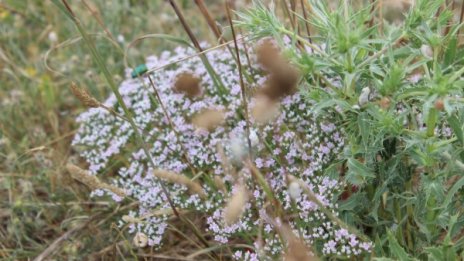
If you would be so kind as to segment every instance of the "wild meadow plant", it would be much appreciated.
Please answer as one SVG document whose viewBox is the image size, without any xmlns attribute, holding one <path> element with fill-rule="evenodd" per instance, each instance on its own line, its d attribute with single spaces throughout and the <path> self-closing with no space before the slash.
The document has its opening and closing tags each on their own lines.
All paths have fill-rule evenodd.
<svg viewBox="0 0 464 261">
<path fill-rule="evenodd" d="M 333 125 L 344 134 L 345 146 L 329 166 L 322 171 L 324 177 L 332 177 L 343 187 L 344 195 L 338 202 L 339 217 L 360 230 L 374 242 L 372 256 L 388 256 L 402 260 L 424 259 L 433 260 L 457 260 L 462 254 L 463 236 L 462 194 L 460 190 L 464 183 L 464 160 L 463 57 L 459 34 L 462 24 L 453 17 L 453 12 L 444 1 L 417 0 L 400 24 L 375 23 L 376 19 L 373 15 L 374 5 L 355 10 L 346 1 L 333 12 L 321 1 L 309 1 L 311 15 L 308 20 L 297 14 L 297 20 L 316 29 L 312 37 L 302 36 L 295 30 L 289 30 L 275 15 L 272 10 L 261 4 L 241 15 L 239 23 L 257 38 L 271 36 L 283 45 L 285 36 L 292 38 L 293 46 L 286 45 L 286 52 L 295 66 L 301 69 L 304 79 L 301 84 L 301 95 L 306 99 L 314 102 L 309 111 L 318 117 L 331 117 Z M 308 47 L 312 48 L 311 52 L 304 50 Z"/>
<path fill-rule="evenodd" d="M 89 165 L 87 172 L 68 163 L 68 170 L 74 177 L 90 187 L 94 196 L 111 196 L 116 202 L 135 201 L 137 206 L 120 219 L 119 226 L 133 235 L 134 245 L 140 248 L 161 246 L 172 216 L 182 220 L 205 246 L 206 252 L 224 253 L 237 260 L 319 260 L 356 260 L 376 258 L 380 260 L 456 260 L 462 252 L 462 206 L 460 188 L 464 185 L 463 86 L 463 52 L 459 47 L 459 24 L 455 23 L 451 12 L 442 8 L 443 1 L 417 0 L 400 25 L 378 24 L 371 5 L 356 9 L 345 3 L 333 12 L 321 1 L 308 1 L 309 14 L 300 15 L 294 10 L 287 10 L 292 27 L 280 21 L 273 8 L 257 2 L 254 8 L 239 14 L 235 25 L 246 31 L 248 37 L 235 36 L 228 49 L 208 48 L 208 44 L 197 44 L 196 49 L 208 50 L 199 56 L 194 48 L 182 47 L 146 58 L 147 73 L 139 74 L 128 69 L 127 78 L 118 88 L 108 79 L 114 93 L 101 103 L 88 96 L 84 90 L 73 86 L 75 95 L 92 108 L 78 116 L 80 127 L 72 143 Z M 85 39 L 85 33 L 72 12 L 67 10 Z M 299 29 L 304 27 L 316 29 L 309 35 L 303 35 Z M 115 176 L 103 177 L 106 169 L 115 169 Z M 87 41 L 98 64 L 99 55 L 95 48 Z M 191 222 L 192 213 L 202 222 Z"/>
</svg>

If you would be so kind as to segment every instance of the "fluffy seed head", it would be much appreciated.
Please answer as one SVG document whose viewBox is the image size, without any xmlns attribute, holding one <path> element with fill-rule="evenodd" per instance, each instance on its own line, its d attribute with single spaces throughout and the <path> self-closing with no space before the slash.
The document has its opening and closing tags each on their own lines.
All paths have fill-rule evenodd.
<svg viewBox="0 0 464 261">
<path fill-rule="evenodd" d="M 256 49 L 257 61 L 263 68 L 267 70 L 271 70 L 275 65 L 277 61 L 282 60 L 281 54 L 280 50 L 272 38 L 265 38 L 260 41 L 259 41 L 257 46 Z"/>
<path fill-rule="evenodd" d="M 307 247 L 301 240 L 296 238 L 292 238 L 289 242 L 287 251 L 285 252 L 284 261 L 315 261 L 319 260 Z"/>
<path fill-rule="evenodd" d="M 297 85 L 299 78 L 299 73 L 297 69 L 293 66 L 287 62 L 282 62 L 275 66 L 272 72 L 268 77 L 264 85 L 264 88 L 261 89 L 261 93 L 265 95 L 272 100 L 276 100 L 278 99 L 295 93 L 297 89 Z"/>
<path fill-rule="evenodd" d="M 225 114 L 222 110 L 212 109 L 207 109 L 194 116 L 192 120 L 192 124 L 198 129 L 200 129 L 208 131 L 212 131 L 216 128 L 221 125 L 225 122 Z"/>
<path fill-rule="evenodd" d="M 275 119 L 278 115 L 280 107 L 278 102 L 275 101 L 269 98 L 268 96 L 264 95 L 257 95 L 254 106 L 251 110 L 252 117 L 254 118 L 257 123 L 264 124 L 269 122 Z"/>
<path fill-rule="evenodd" d="M 282 225 L 279 230 L 288 243 L 287 249 L 286 249 L 283 260 L 286 261 L 318 261 L 319 259 L 303 241 L 296 236 L 288 225 Z"/>
<path fill-rule="evenodd" d="M 177 75 L 173 88 L 174 93 L 181 93 L 192 99 L 193 98 L 200 96 L 202 93 L 202 89 L 200 84 L 202 80 L 191 73 L 187 72 L 184 72 Z"/>
<path fill-rule="evenodd" d="M 226 225 L 230 225 L 235 223 L 239 220 L 242 215 L 244 211 L 245 205 L 246 204 L 248 199 L 247 192 L 245 186 L 241 184 L 237 189 L 235 193 L 229 200 L 224 210 L 224 221 Z"/>
<path fill-rule="evenodd" d="M 216 186 L 218 189 L 219 190 L 224 192 L 228 191 L 226 189 L 226 187 L 221 177 L 220 177 L 216 175 L 215 177 L 214 175 L 214 182 Z"/>
<path fill-rule="evenodd" d="M 299 184 L 296 182 L 294 181 L 289 184 L 289 186 L 288 191 L 290 196 L 293 200 L 297 200 L 300 197 L 301 193 L 301 188 Z"/>
</svg>

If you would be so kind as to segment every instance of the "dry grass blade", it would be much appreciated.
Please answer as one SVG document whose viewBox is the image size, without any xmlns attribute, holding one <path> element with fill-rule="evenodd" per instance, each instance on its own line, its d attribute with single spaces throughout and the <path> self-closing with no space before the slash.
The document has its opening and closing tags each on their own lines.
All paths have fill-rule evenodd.
<svg viewBox="0 0 464 261">
<path fill-rule="evenodd" d="M 69 230 L 62 235 L 56 239 L 40 254 L 35 258 L 34 257 L 34 261 L 37 261 L 48 260 L 48 257 L 58 250 L 64 242 L 70 239 L 76 232 L 80 231 L 92 222 L 96 217 L 97 216 L 93 216 L 88 219 L 89 220 Z"/>
</svg>

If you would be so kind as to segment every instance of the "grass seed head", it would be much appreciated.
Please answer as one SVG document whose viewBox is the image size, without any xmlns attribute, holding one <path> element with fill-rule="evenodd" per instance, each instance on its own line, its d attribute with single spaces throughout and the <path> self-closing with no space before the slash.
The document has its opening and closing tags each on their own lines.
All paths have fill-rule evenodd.
<svg viewBox="0 0 464 261">
<path fill-rule="evenodd" d="M 202 199 L 206 196 L 201 186 L 197 183 L 191 180 L 187 177 L 170 171 L 162 170 L 158 169 L 158 170 L 153 171 L 153 175 L 161 179 L 168 181 L 168 182 L 183 185 L 187 187 L 190 192 L 199 195 Z"/>
<path fill-rule="evenodd" d="M 254 118 L 257 123 L 264 124 L 270 122 L 276 118 L 278 116 L 280 108 L 279 103 L 269 98 L 268 96 L 264 95 L 257 95 L 256 98 L 255 103 L 252 109 L 251 110 L 252 117 Z"/>
<path fill-rule="evenodd" d="M 261 89 L 261 93 L 267 96 L 272 100 L 277 100 L 284 97 L 288 95 L 294 94 L 297 90 L 297 86 L 299 78 L 299 71 L 293 66 L 287 62 L 282 62 L 273 69 L 271 73 L 268 77 L 264 85 L 264 88 Z"/>
<path fill-rule="evenodd" d="M 76 98 L 82 102 L 85 106 L 93 108 L 96 108 L 100 106 L 100 102 L 93 97 L 84 89 L 79 87 L 73 81 L 70 86 L 71 91 Z"/>
<path fill-rule="evenodd" d="M 256 49 L 257 61 L 264 69 L 268 70 L 272 70 L 275 66 L 276 62 L 282 60 L 282 57 L 280 49 L 276 44 L 272 38 L 264 38 L 257 43 Z"/>
<path fill-rule="evenodd" d="M 212 109 L 207 109 L 194 116 L 192 120 L 192 124 L 198 129 L 200 129 L 208 131 L 212 131 L 225 122 L 225 114 L 222 110 Z"/>
<path fill-rule="evenodd" d="M 201 95 L 202 93 L 202 89 L 200 84 L 202 80 L 191 73 L 187 72 L 184 72 L 177 75 L 173 88 L 174 93 L 181 93 L 185 95 L 189 98 L 192 99 Z"/>
<path fill-rule="evenodd" d="M 125 197 L 126 195 L 125 191 L 122 189 L 109 184 L 105 183 L 101 181 L 95 176 L 90 173 L 90 172 L 80 168 L 77 166 L 70 163 L 66 164 L 66 168 L 73 178 L 81 182 L 90 188 L 91 190 L 102 189 L 110 191 L 115 194 L 121 197 Z"/>
<path fill-rule="evenodd" d="M 244 185 L 240 184 L 234 194 L 229 200 L 224 210 L 224 221 L 226 225 L 230 225 L 235 223 L 239 220 L 243 213 L 245 208 L 245 204 L 247 203 L 248 199 L 247 191 Z"/>
<path fill-rule="evenodd" d="M 292 230 L 288 225 L 284 224 L 278 229 L 282 235 L 287 241 L 288 245 L 283 258 L 284 261 L 318 261 L 319 259 L 311 250 L 305 243 L 305 242 L 296 236 L 295 235 Z"/>
</svg>

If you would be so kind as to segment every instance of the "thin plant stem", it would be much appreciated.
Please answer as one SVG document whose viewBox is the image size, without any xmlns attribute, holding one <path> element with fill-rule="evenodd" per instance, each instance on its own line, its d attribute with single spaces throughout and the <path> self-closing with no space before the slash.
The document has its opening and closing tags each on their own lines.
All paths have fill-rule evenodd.
<svg viewBox="0 0 464 261">
<path fill-rule="evenodd" d="M 302 182 L 302 180 L 289 175 L 289 181 L 292 182 L 297 182 L 307 195 L 309 199 L 310 200 L 314 202 L 325 215 L 330 219 L 351 233 L 357 236 L 363 240 L 367 242 L 371 241 L 363 234 L 353 227 L 348 225 L 336 216 L 329 210 L 323 205 L 323 204 L 309 188 L 303 180 Z"/>
<path fill-rule="evenodd" d="M 406 34 L 403 34 L 395 40 L 391 45 L 387 45 L 381 49 L 381 50 L 369 57 L 363 62 L 358 65 L 359 67 L 363 67 L 367 65 L 379 57 L 386 52 L 391 48 L 396 46 L 397 45 L 404 39 L 405 35 Z"/>
<path fill-rule="evenodd" d="M 218 45 L 197 53 L 180 59 L 170 63 L 160 66 L 149 69 L 148 70 L 145 74 L 155 72 L 173 65 L 179 63 L 193 58 L 206 53 L 213 50 L 221 48 L 230 44 L 234 41 L 232 40 L 222 44 Z M 245 41 L 245 38 L 248 36 L 244 36 L 237 38 L 237 40 Z"/>
<path fill-rule="evenodd" d="M 311 36 L 311 34 L 308 19 L 306 11 L 306 8 L 304 0 L 300 0 L 301 4 L 302 11 L 304 19 L 304 22 L 308 37 L 308 41 L 311 43 L 312 43 Z"/>
<path fill-rule="evenodd" d="M 215 36 L 216 36 L 220 43 L 224 43 L 225 41 L 221 34 L 223 34 L 222 33 L 220 29 L 215 22 L 204 3 L 204 0 L 194 0 L 195 4 L 197 5 L 199 9 L 206 21 L 207 21 L 208 25 L 213 32 Z"/>
<path fill-rule="evenodd" d="M 195 0 L 195 2 L 206 21 L 207 21 L 208 25 L 218 40 L 219 43 L 223 44 L 227 42 L 227 40 L 223 37 L 221 28 L 217 25 L 215 21 L 212 17 L 205 4 L 204 5 L 204 0 Z M 237 62 L 237 58 L 234 52 L 231 47 L 227 44 L 226 47 L 235 61 L 236 62 Z M 251 70 L 251 63 L 248 55 L 247 48 L 245 42 L 244 43 L 245 53 L 246 55 L 249 67 Z M 251 77 L 245 70 L 244 74 L 247 79 L 247 80 L 252 81 Z"/>
<path fill-rule="evenodd" d="M 198 52 L 203 52 L 203 50 L 184 17 L 180 9 L 174 0 L 168 0 L 168 1 L 172 7 L 180 21 L 184 29 L 188 35 Z M 207 55 L 201 54 L 200 57 L 201 59 L 212 79 L 220 90 L 225 93 L 227 93 L 226 89 L 220 78 L 214 70 L 214 69 L 209 62 L 206 56 Z"/>
<path fill-rule="evenodd" d="M 178 143 L 181 148 L 183 156 L 185 159 L 194 176 L 196 175 L 196 171 L 188 157 L 186 150 L 182 143 L 180 139 L 180 136 L 173 123 L 166 108 L 152 79 L 150 75 L 148 74 L 147 73 L 147 77 L 154 92 L 158 102 L 161 107 L 170 126 L 172 130 L 176 136 Z"/>
<path fill-rule="evenodd" d="M 82 2 L 86 8 L 95 19 L 100 26 L 105 32 L 108 36 L 110 38 L 114 41 L 115 41 L 115 38 L 105 25 L 101 18 L 100 13 L 89 5 L 86 0 L 82 0 Z"/>
<path fill-rule="evenodd" d="M 232 20 L 230 10 L 230 2 L 226 0 L 226 9 L 227 15 L 230 25 L 234 42 L 236 55 L 237 57 L 237 62 L 240 81 L 241 92 L 242 100 L 242 105 L 244 109 L 244 115 L 246 122 L 246 131 L 248 147 L 249 157 L 251 161 L 252 159 L 252 151 L 250 135 L 250 124 L 248 111 L 248 107 L 246 90 L 244 80 L 243 81 L 242 65 L 241 65 L 239 49 L 236 36 L 235 31 Z"/>
</svg>

